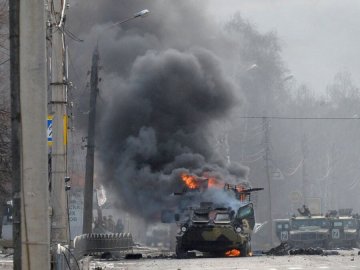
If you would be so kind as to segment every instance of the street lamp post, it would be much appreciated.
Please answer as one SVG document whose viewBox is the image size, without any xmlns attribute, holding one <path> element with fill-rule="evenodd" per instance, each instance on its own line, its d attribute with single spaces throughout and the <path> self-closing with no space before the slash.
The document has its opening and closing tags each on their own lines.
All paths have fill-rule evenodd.
<svg viewBox="0 0 360 270">
<path fill-rule="evenodd" d="M 99 53 L 98 44 L 94 50 L 92 58 L 91 77 L 90 104 L 90 108 L 88 126 L 87 150 L 86 159 L 85 179 L 84 196 L 83 223 L 83 234 L 90 233 L 92 232 L 93 212 L 93 187 L 94 163 L 95 141 L 95 131 L 96 109 L 96 102 L 98 91 L 98 71 Z M 149 10 L 146 9 L 136 13 L 131 17 L 119 22 L 112 24 L 109 28 L 122 24 L 134 19 L 139 18 L 144 18 L 149 14 Z"/>
</svg>

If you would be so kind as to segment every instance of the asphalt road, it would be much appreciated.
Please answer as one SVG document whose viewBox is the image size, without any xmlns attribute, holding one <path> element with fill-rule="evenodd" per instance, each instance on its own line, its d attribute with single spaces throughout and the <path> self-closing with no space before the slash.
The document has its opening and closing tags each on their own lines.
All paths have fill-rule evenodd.
<svg viewBox="0 0 360 270">
<path fill-rule="evenodd" d="M 291 256 L 281 256 L 277 257 L 269 256 L 259 256 L 244 258 L 202 258 L 178 260 L 179 259 L 151 259 L 131 260 L 109 261 L 104 261 L 94 260 L 90 262 L 89 269 L 94 270 L 106 269 L 127 270 L 151 270 L 155 269 L 166 270 L 186 270 L 184 269 L 199 270 L 217 269 L 226 270 L 293 270 L 310 269 L 327 269 L 332 270 L 355 269 L 360 269 L 360 257 L 356 249 L 351 251 L 340 251 L 340 255 L 324 256 L 311 256 L 307 255 Z"/>
<path fill-rule="evenodd" d="M 108 261 L 92 259 L 89 264 L 80 264 L 80 268 L 84 270 L 90 269 L 93 270 L 107 270 L 111 269 L 118 270 L 181 270 L 208 270 L 212 269 L 221 270 L 300 270 L 304 269 L 319 270 L 323 269 L 336 270 L 349 270 L 356 269 L 360 270 L 360 256 L 358 254 L 359 250 L 352 250 L 350 251 L 340 251 L 340 255 L 324 256 L 310 256 L 306 255 L 292 256 L 257 256 L 245 258 L 207 258 L 185 259 L 181 260 L 175 259 L 150 259 L 130 260 Z M 12 269 L 12 257 L 5 257 L 0 255 L 0 269 Z M 74 269 L 78 269 L 74 265 Z"/>
</svg>

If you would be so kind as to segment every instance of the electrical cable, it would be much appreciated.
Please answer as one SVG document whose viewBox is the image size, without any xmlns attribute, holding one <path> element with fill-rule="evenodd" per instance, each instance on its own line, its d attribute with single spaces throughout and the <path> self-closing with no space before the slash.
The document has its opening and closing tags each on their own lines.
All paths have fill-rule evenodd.
<svg viewBox="0 0 360 270">
<path fill-rule="evenodd" d="M 5 50 L 9 51 L 9 48 L 5 47 L 1 42 L 0 44 L 0 48 L 4 49 Z"/>
<path fill-rule="evenodd" d="M 6 51 L 6 49 L 8 51 L 9 50 L 0 45 L 0 49 L 5 50 L 5 51 L 2 51 L 0 52 L 5 55 L 9 56 L 11 55 L 7 52 Z"/>
<path fill-rule="evenodd" d="M 257 155 L 264 153 L 266 149 L 264 148 L 262 148 L 262 149 L 257 152 L 256 152 L 252 154 L 246 155 L 246 158 L 250 158 L 255 156 L 259 156 Z M 263 156 L 262 154 L 261 156 Z"/>
<path fill-rule="evenodd" d="M 328 153 L 327 158 L 327 167 L 326 174 L 320 178 L 316 180 L 318 181 L 319 181 L 319 182 L 324 180 L 329 177 L 330 173 L 332 170 L 331 166 L 330 165 L 330 157 Z"/>
<path fill-rule="evenodd" d="M 66 0 L 63 0 L 63 4 L 62 8 L 60 21 L 58 25 L 56 26 L 61 27 L 64 21 L 65 14 Z"/>
<path fill-rule="evenodd" d="M 25 240 L 26 246 L 25 246 L 27 261 L 27 266 L 29 270 L 31 268 L 30 260 L 31 260 L 30 256 L 29 245 L 28 228 L 26 210 L 26 205 L 27 205 L 25 201 L 25 188 L 21 188 L 21 192 L 22 198 L 20 203 L 22 203 L 23 210 L 23 214 L 24 220 L 21 220 L 21 221 L 24 225 L 25 236 Z M 21 186 L 24 187 L 24 179 L 23 170 L 21 170 L 21 177 L 20 182 L 21 180 Z M 22 163 L 19 164 L 24 164 L 24 162 L 22 154 L 20 158 Z"/>
<path fill-rule="evenodd" d="M 357 187 L 359 183 L 359 179 L 357 179 L 355 178 L 352 182 L 352 184 L 351 182 L 349 186 L 348 184 L 348 190 L 353 190 Z"/>
<path fill-rule="evenodd" d="M 69 37 L 76 41 L 81 42 L 85 41 L 84 40 L 79 38 L 67 28 L 64 27 L 64 30 L 67 35 L 69 35 Z"/>
<path fill-rule="evenodd" d="M 68 250 L 69 254 L 73 257 L 76 263 L 79 270 L 80 270 L 80 265 L 79 267 L 78 261 L 71 251 L 68 247 L 64 246 L 64 248 Z"/>
<path fill-rule="evenodd" d="M 69 269 L 70 270 L 71 270 L 71 268 L 68 260 L 65 253 L 63 251 L 62 254 L 63 254 L 67 265 Z"/>
<path fill-rule="evenodd" d="M 303 164 L 303 160 L 304 162 L 303 158 L 299 163 L 298 165 L 292 172 L 288 173 L 283 173 L 281 170 L 281 172 L 287 176 L 293 176 Z"/>
<path fill-rule="evenodd" d="M 66 192 L 66 205 L 67 211 L 68 225 L 68 229 L 69 237 L 71 240 L 71 236 L 70 221 L 70 217 L 69 210 L 70 212 L 69 205 L 69 195 L 67 191 Z"/>
<path fill-rule="evenodd" d="M 277 116 L 241 116 L 237 118 L 244 119 L 268 119 L 287 120 L 360 120 L 360 117 L 295 117 Z"/>
<path fill-rule="evenodd" d="M 253 160 L 245 161 L 247 160 L 243 160 L 240 162 L 247 163 L 253 163 L 261 159 L 262 157 L 263 159 L 263 156 L 259 156 L 259 157 Z"/>
<path fill-rule="evenodd" d="M 0 114 L 5 114 L 9 115 L 12 113 L 9 111 L 5 111 L 7 110 L 0 109 Z"/>
<path fill-rule="evenodd" d="M 6 63 L 10 60 L 10 58 L 0 63 L 0 66 Z"/>
</svg>

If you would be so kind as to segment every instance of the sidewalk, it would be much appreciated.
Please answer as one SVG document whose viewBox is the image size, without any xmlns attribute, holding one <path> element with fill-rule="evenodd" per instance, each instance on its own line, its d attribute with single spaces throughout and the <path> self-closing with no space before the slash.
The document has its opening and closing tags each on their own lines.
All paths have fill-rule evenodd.
<svg viewBox="0 0 360 270">
<path fill-rule="evenodd" d="M 4 269 L 5 270 L 9 269 L 13 269 L 13 257 L 11 254 L 10 256 L 5 254 L 0 254 L 0 269 Z"/>
</svg>

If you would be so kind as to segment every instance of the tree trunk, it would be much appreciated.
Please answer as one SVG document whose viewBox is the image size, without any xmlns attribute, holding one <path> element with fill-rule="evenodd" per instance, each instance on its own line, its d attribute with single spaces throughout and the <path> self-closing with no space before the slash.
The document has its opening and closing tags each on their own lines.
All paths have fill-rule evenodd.
<svg viewBox="0 0 360 270">
<path fill-rule="evenodd" d="M 0 200 L 0 240 L 2 237 L 3 221 L 5 206 L 5 202 L 6 202 L 2 197 Z"/>
</svg>

